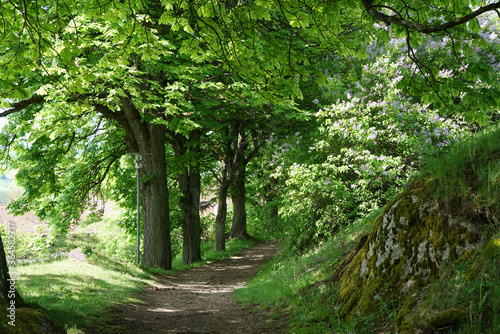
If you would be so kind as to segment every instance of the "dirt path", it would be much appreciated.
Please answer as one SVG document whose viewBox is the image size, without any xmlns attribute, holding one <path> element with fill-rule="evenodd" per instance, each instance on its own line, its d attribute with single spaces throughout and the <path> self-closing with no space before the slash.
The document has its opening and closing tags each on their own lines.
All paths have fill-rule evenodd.
<svg viewBox="0 0 500 334">
<path fill-rule="evenodd" d="M 252 248 L 242 251 L 236 256 L 199 267 L 180 272 L 176 276 L 163 278 L 157 281 L 154 287 L 149 287 L 143 294 L 141 304 L 131 305 L 115 311 L 117 316 L 110 325 L 120 327 L 120 333 L 130 334 L 149 333 L 184 333 L 205 333 L 209 334 L 222 333 L 226 334 L 241 333 L 249 334 L 264 333 L 276 333 L 280 331 L 276 328 L 272 328 L 268 315 L 264 312 L 256 312 L 245 309 L 235 303 L 232 296 L 232 291 L 243 286 L 258 272 L 259 268 L 278 253 L 278 244 L 258 244 Z"/>
</svg>

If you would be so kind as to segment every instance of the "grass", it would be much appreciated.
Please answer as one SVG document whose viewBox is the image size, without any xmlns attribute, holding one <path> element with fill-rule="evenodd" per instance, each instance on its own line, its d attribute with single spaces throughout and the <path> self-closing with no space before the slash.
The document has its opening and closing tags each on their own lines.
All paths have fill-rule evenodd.
<svg viewBox="0 0 500 334">
<path fill-rule="evenodd" d="M 458 261 L 452 265 L 446 266 L 441 272 L 439 279 L 435 279 L 430 286 L 431 293 L 425 303 L 426 308 L 432 310 L 444 310 L 452 308 L 459 308 L 467 311 L 468 315 L 461 327 L 456 333 L 500 333 L 500 234 L 490 238 L 489 242 L 480 252 L 468 252 Z"/>
<path fill-rule="evenodd" d="M 488 208 L 489 211 L 500 212 L 500 202 L 496 199 L 500 198 L 500 125 L 496 125 L 474 135 L 474 137 L 457 144 L 443 154 L 427 159 L 421 172 L 421 177 L 435 179 L 435 196 L 451 200 L 458 198 L 472 198 L 471 207 Z"/>
<path fill-rule="evenodd" d="M 20 291 L 26 301 L 32 306 L 43 308 L 49 316 L 73 329 L 84 327 L 92 323 L 96 325 L 103 324 L 107 320 L 105 310 L 123 303 L 139 302 L 135 293 L 141 291 L 143 286 L 154 282 L 152 277 L 136 266 L 115 263 L 113 267 L 108 268 L 99 265 L 67 259 L 67 260 L 24 266 L 20 268 Z"/>
</svg>

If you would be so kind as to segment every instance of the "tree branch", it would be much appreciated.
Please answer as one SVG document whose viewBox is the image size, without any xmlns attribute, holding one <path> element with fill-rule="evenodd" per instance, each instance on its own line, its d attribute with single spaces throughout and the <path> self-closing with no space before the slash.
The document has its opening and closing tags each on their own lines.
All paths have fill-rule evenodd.
<svg viewBox="0 0 500 334">
<path fill-rule="evenodd" d="M 0 117 L 4 117 L 17 112 L 25 109 L 30 106 L 34 104 L 38 104 L 44 102 L 44 100 L 45 96 L 41 95 L 33 95 L 31 98 L 11 104 L 11 107 L 7 109 L 2 112 L 0 112 Z"/>
<path fill-rule="evenodd" d="M 253 150 L 245 160 L 244 158 L 244 164 L 245 166 L 259 153 L 260 145 L 259 145 L 257 132 L 253 129 L 251 131 L 251 138 L 253 145 Z"/>
<path fill-rule="evenodd" d="M 488 11 L 495 11 L 500 8 L 500 2 L 497 2 L 481 7 L 474 11 L 457 19 L 446 22 L 440 25 L 430 26 L 423 24 L 406 20 L 400 15 L 386 15 L 376 10 L 377 6 L 373 5 L 373 0 L 361 0 L 362 3 L 367 12 L 374 18 L 379 21 L 385 22 L 387 24 L 394 24 L 419 32 L 427 34 L 444 31 L 451 28 L 465 23 Z M 394 9 L 390 8 L 393 12 L 397 12 Z M 388 8 L 384 6 L 383 8 Z"/>
</svg>

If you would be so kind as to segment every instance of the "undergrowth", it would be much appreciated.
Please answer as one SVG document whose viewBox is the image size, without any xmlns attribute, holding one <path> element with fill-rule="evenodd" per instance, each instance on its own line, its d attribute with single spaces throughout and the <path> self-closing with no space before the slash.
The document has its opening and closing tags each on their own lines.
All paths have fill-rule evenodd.
<svg viewBox="0 0 500 334">
<path fill-rule="evenodd" d="M 455 333 L 500 333 L 500 234 L 491 238 L 490 242 L 479 252 L 468 252 L 455 263 L 447 266 L 441 270 L 439 277 L 431 281 L 429 297 L 424 303 L 425 309 L 434 310 L 462 309 L 466 311 L 467 315 L 462 321 L 461 327 L 456 329 Z"/>
<path fill-rule="evenodd" d="M 266 264 L 255 278 L 251 280 L 246 287 L 235 291 L 236 300 L 244 304 L 258 305 L 272 308 L 279 313 L 288 315 L 288 324 L 282 324 L 289 327 L 291 332 L 298 333 L 331 333 L 335 329 L 348 329 L 354 325 L 343 323 L 339 317 L 340 306 L 335 300 L 337 290 L 331 285 L 327 283 L 333 269 L 355 246 L 360 237 L 369 231 L 376 217 L 380 214 L 382 210 L 376 210 L 371 215 L 348 226 L 342 227 L 338 233 L 333 237 L 302 255 L 293 255 L 285 251 Z"/>
<path fill-rule="evenodd" d="M 499 224 L 500 215 L 494 215 L 500 212 L 500 173 L 500 125 L 496 125 L 475 134 L 470 139 L 455 145 L 440 155 L 428 158 L 425 162 L 419 177 L 433 180 L 435 198 L 442 198 L 450 202 L 460 202 L 456 209 L 461 210 L 463 214 L 468 214 L 472 211 L 482 210 L 487 219 Z"/>
</svg>

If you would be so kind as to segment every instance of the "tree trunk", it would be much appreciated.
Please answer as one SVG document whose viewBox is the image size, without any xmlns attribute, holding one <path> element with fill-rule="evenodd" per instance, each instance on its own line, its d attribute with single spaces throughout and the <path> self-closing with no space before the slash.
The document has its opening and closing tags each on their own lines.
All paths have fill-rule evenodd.
<svg viewBox="0 0 500 334">
<path fill-rule="evenodd" d="M 183 167 L 181 172 L 178 176 L 179 187 L 181 194 L 180 207 L 183 214 L 183 264 L 188 265 L 194 262 L 201 260 L 201 235 L 200 212 L 201 182 L 201 177 L 199 168 L 195 161 L 190 163 L 188 167 Z M 189 151 L 196 156 L 200 151 L 199 140 L 202 132 L 198 130 L 191 131 L 188 140 L 184 135 L 180 134 L 171 133 L 172 143 L 176 156 L 180 157 L 188 153 L 187 144 L 191 144 Z"/>
<path fill-rule="evenodd" d="M 141 185 L 144 228 L 144 253 L 142 259 L 142 264 L 147 267 L 154 267 L 168 270 L 172 268 L 169 214 L 169 202 L 166 169 L 166 163 L 165 140 L 166 129 L 164 125 L 154 124 L 147 124 L 149 131 L 148 140 L 138 141 L 140 152 L 144 152 L 144 166 L 142 175 L 146 180 Z"/>
<path fill-rule="evenodd" d="M 232 134 L 236 135 L 236 146 L 231 145 L 235 137 L 227 135 L 227 141 L 225 150 L 225 154 L 218 154 L 224 159 L 221 161 L 222 171 L 222 176 L 220 180 L 219 197 L 218 201 L 219 205 L 216 220 L 215 252 L 220 251 L 225 249 L 225 228 L 227 212 L 227 192 L 234 178 L 237 180 L 236 191 L 236 203 L 233 203 L 234 213 L 233 220 L 233 224 L 230 235 L 237 237 L 249 238 L 249 236 L 246 230 L 245 188 L 245 168 L 249 161 L 254 157 L 257 152 L 257 144 L 254 150 L 246 160 L 245 157 L 245 152 L 248 146 L 243 123 L 235 122 L 233 126 Z"/>
<path fill-rule="evenodd" d="M 179 175 L 179 185 L 182 196 L 181 208 L 183 212 L 183 264 L 188 265 L 194 262 L 201 260 L 201 236 L 200 213 L 199 208 L 200 204 L 201 186 L 201 177 L 199 171 L 193 167 L 189 167 L 184 174 Z"/>
<path fill-rule="evenodd" d="M 188 196 L 184 205 L 183 234 L 183 264 L 187 265 L 201 260 L 201 235 L 200 212 L 201 180 L 201 176 L 198 170 L 194 170 L 194 168 L 190 166 L 190 172 L 188 178 L 189 182 L 186 194 Z"/>
<path fill-rule="evenodd" d="M 107 118 L 117 121 L 125 131 L 125 141 L 128 153 L 138 153 L 143 155 L 144 164 L 141 173 L 142 178 L 141 189 L 143 220 L 144 228 L 142 265 L 148 267 L 162 268 L 168 270 L 172 268 L 168 195 L 168 190 L 166 168 L 166 153 L 165 149 L 166 133 L 166 126 L 162 124 L 149 123 L 142 119 L 140 112 L 136 109 L 130 98 L 124 96 L 120 100 L 120 110 L 112 110 L 103 104 L 95 104 L 94 107 Z"/>
<path fill-rule="evenodd" d="M 1 236 L 0 237 L 0 308 L 9 310 L 9 306 L 12 310 L 13 309 L 25 306 L 25 302 L 24 301 L 17 291 L 16 287 L 18 283 L 14 280 L 18 278 L 14 276 L 10 277 L 5 250 Z M 10 259 L 14 260 L 15 254 L 8 254 Z M 15 245 L 15 240 L 13 243 L 7 242 L 8 245 Z M 10 312 L 7 312 L 7 318 Z M 10 251 L 14 252 L 14 248 Z M 6 248 L 10 250 L 10 247 Z"/>
<path fill-rule="evenodd" d="M 251 237 L 247 232 L 246 209 L 246 189 L 245 185 L 246 167 L 243 163 L 240 167 L 239 172 L 233 183 L 233 187 L 231 195 L 233 206 L 233 218 L 232 225 L 231 229 L 229 233 L 229 238 L 249 239 Z"/>
<path fill-rule="evenodd" d="M 216 220 L 215 225 L 215 252 L 225 251 L 225 242 L 226 238 L 225 231 L 227 212 L 227 196 L 230 183 L 228 179 L 227 170 L 227 165 L 223 164 L 221 176 L 222 176 L 221 181 L 219 185 L 218 204 Z"/>
<path fill-rule="evenodd" d="M 276 188 L 279 181 L 275 178 L 270 176 L 269 181 L 264 188 L 264 207 L 266 208 L 267 216 L 266 230 L 269 234 L 274 229 L 275 223 L 278 218 L 279 213 L 278 206 L 274 201 L 276 197 Z"/>
</svg>

